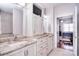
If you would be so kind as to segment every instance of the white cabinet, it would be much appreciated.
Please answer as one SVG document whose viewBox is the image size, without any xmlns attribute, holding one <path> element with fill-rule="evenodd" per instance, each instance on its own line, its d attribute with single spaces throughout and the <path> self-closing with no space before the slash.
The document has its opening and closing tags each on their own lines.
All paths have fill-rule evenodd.
<svg viewBox="0 0 79 59">
<path fill-rule="evenodd" d="M 49 54 L 49 53 L 53 48 L 53 36 L 46 36 L 44 37 L 43 37 L 37 40 L 37 56 L 45 56 Z"/>
<path fill-rule="evenodd" d="M 23 48 L 17 50 L 11 53 L 5 55 L 12 56 L 37 56 L 35 55 L 40 56 L 45 56 L 49 54 L 49 53 L 53 48 L 53 36 L 44 36 L 46 37 L 42 37 L 38 39 L 37 38 L 37 43 L 34 43 L 27 46 Z"/>
<path fill-rule="evenodd" d="M 37 56 L 46 56 L 47 55 L 48 47 L 48 42 L 47 37 L 43 37 L 39 39 L 38 38 L 37 45 Z"/>
<path fill-rule="evenodd" d="M 27 51 L 28 49 L 28 56 L 36 56 L 36 44 L 31 44 L 33 45 L 28 46 Z"/>
<path fill-rule="evenodd" d="M 36 43 L 35 43 L 33 44 L 32 44 L 23 48 L 17 50 L 13 52 L 7 54 L 4 56 L 36 56 Z"/>
<path fill-rule="evenodd" d="M 53 37 L 51 36 L 49 37 L 48 38 L 48 52 L 50 52 L 53 48 Z"/>
<path fill-rule="evenodd" d="M 7 54 L 4 56 L 22 56 L 26 55 L 27 47 L 21 49 L 19 49 L 13 52 Z"/>
</svg>

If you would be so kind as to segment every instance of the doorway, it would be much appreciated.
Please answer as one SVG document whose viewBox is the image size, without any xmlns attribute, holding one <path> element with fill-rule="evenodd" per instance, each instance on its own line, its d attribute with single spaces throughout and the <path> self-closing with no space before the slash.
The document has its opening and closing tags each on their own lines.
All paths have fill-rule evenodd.
<svg viewBox="0 0 79 59">
<path fill-rule="evenodd" d="M 68 50 L 72 50 L 73 52 L 73 16 L 71 15 L 68 16 L 60 17 L 57 18 L 57 47 L 60 48 L 67 49 Z"/>
</svg>

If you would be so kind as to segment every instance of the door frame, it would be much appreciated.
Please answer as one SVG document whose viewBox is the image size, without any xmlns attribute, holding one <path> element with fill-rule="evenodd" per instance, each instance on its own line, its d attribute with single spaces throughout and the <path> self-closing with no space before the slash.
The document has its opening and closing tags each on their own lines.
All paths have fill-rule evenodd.
<svg viewBox="0 0 79 59">
<path fill-rule="evenodd" d="M 74 27 L 76 27 L 74 28 L 74 34 L 73 34 L 73 50 L 75 51 L 73 53 L 74 55 L 77 56 L 77 6 L 76 5 L 74 5 L 74 11 L 73 14 L 70 15 L 73 15 L 73 22 L 74 22 Z M 54 18 L 54 22 L 56 22 L 54 23 L 55 27 L 54 27 L 54 43 L 55 43 L 54 48 L 57 48 L 57 19 L 58 17 L 55 16 L 55 18 Z M 76 28 L 76 29 L 75 28 Z"/>
<path fill-rule="evenodd" d="M 74 30 L 73 39 L 74 51 L 74 55 L 77 56 L 77 6 L 75 4 L 74 9 L 74 13 L 73 17 L 74 21 L 73 19 L 74 25 Z"/>
</svg>

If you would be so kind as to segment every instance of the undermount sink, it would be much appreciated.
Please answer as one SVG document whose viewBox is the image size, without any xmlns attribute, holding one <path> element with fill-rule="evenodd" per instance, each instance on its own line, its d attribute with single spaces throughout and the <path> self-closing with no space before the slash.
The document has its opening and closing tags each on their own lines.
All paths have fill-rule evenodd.
<svg viewBox="0 0 79 59">
<path fill-rule="evenodd" d="M 6 47 L 4 48 L 9 47 L 14 47 L 12 46 L 17 47 L 28 44 L 31 42 L 36 41 L 31 39 L 33 38 L 27 38 L 21 39 L 15 38 L 12 40 L 9 39 L 7 42 L 0 43 L 0 47 Z"/>
<path fill-rule="evenodd" d="M 21 46 L 21 44 L 24 45 L 26 43 L 28 43 L 28 41 L 12 41 L 14 42 L 9 42 L 9 45 L 7 46 Z"/>
<path fill-rule="evenodd" d="M 0 54 L 4 54 L 9 52 L 12 51 L 13 51 L 20 48 L 27 46 L 36 41 L 36 39 L 33 40 L 33 38 L 25 38 L 21 39 L 15 38 L 12 40 L 10 39 L 5 42 L 0 43 Z"/>
<path fill-rule="evenodd" d="M 28 41 L 10 41 L 8 42 L 0 43 L 0 47 L 4 47 L 11 46 L 17 46 L 21 44 L 28 43 Z"/>
<path fill-rule="evenodd" d="M 4 51 L 4 53 L 7 49 L 7 51 L 10 50 L 16 49 L 26 45 L 27 43 L 28 45 L 28 41 L 24 41 L 18 42 L 12 41 L 14 42 L 7 42 L 0 45 L 0 51 Z"/>
<path fill-rule="evenodd" d="M 0 47 L 0 54 L 3 54 L 13 50 L 15 50 L 24 46 L 28 44 L 28 41 L 19 41 L 21 42 L 17 41 L 18 42 L 14 41 L 12 42 L 6 42 L 1 44 Z"/>
</svg>

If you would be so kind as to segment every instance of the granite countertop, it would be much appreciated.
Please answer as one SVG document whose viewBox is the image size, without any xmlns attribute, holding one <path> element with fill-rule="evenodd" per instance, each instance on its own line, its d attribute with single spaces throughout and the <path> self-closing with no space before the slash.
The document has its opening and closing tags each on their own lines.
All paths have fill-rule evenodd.
<svg viewBox="0 0 79 59">
<path fill-rule="evenodd" d="M 0 55 L 4 55 L 12 52 L 22 48 L 23 48 L 32 44 L 36 43 L 39 38 L 46 37 L 48 36 L 49 37 L 49 36 L 52 36 L 51 34 L 42 34 L 42 35 L 37 35 L 32 37 L 24 37 L 24 38 L 20 37 L 20 38 L 16 39 L 14 41 L 13 40 L 11 40 L 7 42 L 0 43 Z M 21 39 L 20 39 L 21 38 Z"/>
<path fill-rule="evenodd" d="M 17 50 L 30 45 L 37 42 L 35 41 L 37 40 L 35 40 L 31 38 L 27 40 L 27 38 L 23 38 L 25 39 L 17 41 L 12 41 L 8 42 L 0 43 L 0 55 L 4 55 Z"/>
<path fill-rule="evenodd" d="M 40 35 L 37 35 L 32 38 L 40 39 L 38 38 L 49 37 L 53 36 L 51 37 L 55 36 L 51 34 L 44 34 Z"/>
</svg>

